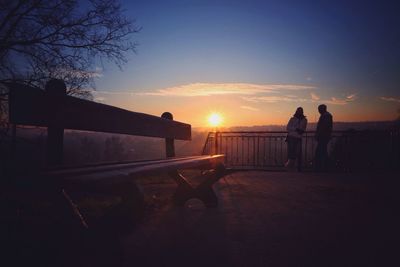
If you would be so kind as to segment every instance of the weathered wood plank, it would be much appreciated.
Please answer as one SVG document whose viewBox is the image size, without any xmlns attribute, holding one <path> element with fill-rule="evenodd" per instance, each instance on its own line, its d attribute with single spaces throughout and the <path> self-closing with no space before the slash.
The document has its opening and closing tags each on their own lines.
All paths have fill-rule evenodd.
<svg viewBox="0 0 400 267">
<path fill-rule="evenodd" d="M 83 130 L 144 136 L 187 140 L 191 140 L 191 126 L 182 122 L 174 121 L 142 113 L 134 112 L 103 104 L 77 98 L 70 96 L 55 99 L 44 91 L 24 85 L 16 84 L 10 84 L 10 99 L 9 103 L 10 119 L 11 123 L 17 124 L 48 127 L 49 125 L 66 129 Z"/>
<path fill-rule="evenodd" d="M 216 164 L 223 163 L 224 155 L 215 155 L 211 156 L 198 156 L 179 158 L 174 158 L 163 160 L 148 161 L 109 165 L 105 166 L 99 166 L 83 168 L 60 170 L 54 170 L 45 172 L 40 176 L 52 179 L 59 178 L 67 182 L 69 181 L 84 182 L 107 181 L 127 180 L 142 174 L 149 174 L 172 171 L 179 169 L 197 168 L 215 166 Z"/>
</svg>

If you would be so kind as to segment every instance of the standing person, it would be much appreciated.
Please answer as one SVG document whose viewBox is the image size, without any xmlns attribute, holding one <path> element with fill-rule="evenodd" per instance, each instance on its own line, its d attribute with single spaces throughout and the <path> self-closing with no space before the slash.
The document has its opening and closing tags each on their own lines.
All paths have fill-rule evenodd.
<svg viewBox="0 0 400 267">
<path fill-rule="evenodd" d="M 307 120 L 304 114 L 302 107 L 298 107 L 294 115 L 290 119 L 287 125 L 287 130 L 288 132 L 286 140 L 287 142 L 288 160 L 285 165 L 288 169 L 292 169 L 295 165 L 297 157 L 298 159 L 301 155 L 300 154 L 302 142 L 302 136 L 306 128 L 307 124 Z M 299 160 L 298 165 L 298 170 L 301 171 L 301 163 Z"/>
<path fill-rule="evenodd" d="M 327 110 L 327 106 L 323 104 L 318 106 L 318 110 L 320 114 L 320 117 L 318 121 L 316 131 L 315 138 L 318 143 L 316 148 L 315 157 L 315 171 L 327 171 L 328 167 L 328 157 L 327 146 L 331 137 L 333 123 L 333 119 L 331 114 Z"/>
</svg>

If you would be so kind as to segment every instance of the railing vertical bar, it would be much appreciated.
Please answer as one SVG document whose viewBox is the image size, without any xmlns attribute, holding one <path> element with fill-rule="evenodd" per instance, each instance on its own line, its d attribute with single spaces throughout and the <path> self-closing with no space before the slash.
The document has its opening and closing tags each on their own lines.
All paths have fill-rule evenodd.
<svg viewBox="0 0 400 267">
<path fill-rule="evenodd" d="M 263 137 L 264 143 L 263 149 L 264 147 L 263 152 L 263 166 L 265 166 L 265 162 L 266 152 L 265 154 L 266 148 L 266 142 L 265 144 L 266 139 L 265 136 Z"/>
<path fill-rule="evenodd" d="M 258 134 L 257 139 L 257 166 L 261 165 L 259 163 L 259 162 L 260 154 L 259 156 L 260 152 L 259 140 L 260 138 Z"/>
<path fill-rule="evenodd" d="M 274 145 L 275 143 L 274 148 L 274 153 L 275 165 L 279 165 L 276 163 L 278 163 L 277 158 L 277 138 L 275 135 L 274 140 Z"/>
<path fill-rule="evenodd" d="M 253 147 L 252 151 L 253 149 L 252 153 L 253 151 L 253 160 L 252 164 L 253 162 L 253 168 L 256 164 L 256 153 L 255 142 L 255 138 L 252 138 Z"/>
<path fill-rule="evenodd" d="M 283 158 L 283 145 L 282 138 L 280 137 L 278 137 L 278 141 L 280 148 L 278 151 L 279 155 L 280 153 L 279 157 L 280 161 L 279 159 L 279 165 L 284 165 L 282 164 Z"/>
<path fill-rule="evenodd" d="M 304 168 L 306 168 L 307 167 L 308 157 L 307 153 L 308 149 L 307 144 L 308 146 L 308 137 L 309 139 L 308 133 L 305 133 L 305 141 L 304 156 Z"/>
<path fill-rule="evenodd" d="M 235 152 L 234 147 L 234 138 L 232 135 L 231 140 L 231 151 L 232 155 L 231 160 L 231 164 L 234 165 L 235 159 L 235 155 L 234 150 Z"/>
<path fill-rule="evenodd" d="M 270 163 L 272 156 L 271 157 L 272 151 L 271 136 L 268 137 L 269 148 L 268 161 L 268 165 L 272 164 Z"/>
<path fill-rule="evenodd" d="M 231 164 L 233 155 L 231 148 L 231 137 L 228 137 L 227 140 L 227 149 L 228 153 L 227 151 L 229 158 L 227 159 L 229 159 L 229 163 Z"/>
<path fill-rule="evenodd" d="M 236 137 L 236 162 L 238 166 L 239 163 L 239 137 Z"/>
<path fill-rule="evenodd" d="M 247 138 L 247 153 L 248 151 L 247 156 L 247 166 L 249 166 L 251 161 L 251 155 L 250 146 L 251 148 L 250 144 L 250 140 L 251 140 L 249 136 Z"/>
<path fill-rule="evenodd" d="M 312 138 L 311 141 L 311 151 L 313 152 L 315 151 L 314 144 L 314 138 Z M 312 168 L 315 168 L 315 158 L 313 155 L 311 160 L 312 162 Z"/>
<path fill-rule="evenodd" d="M 225 137 L 225 166 L 227 163 L 228 159 L 227 155 L 228 157 L 228 137 Z"/>
<path fill-rule="evenodd" d="M 244 165 L 244 137 L 242 137 L 241 140 L 242 141 L 241 144 L 241 150 L 242 148 L 241 155 L 241 165 Z"/>
</svg>

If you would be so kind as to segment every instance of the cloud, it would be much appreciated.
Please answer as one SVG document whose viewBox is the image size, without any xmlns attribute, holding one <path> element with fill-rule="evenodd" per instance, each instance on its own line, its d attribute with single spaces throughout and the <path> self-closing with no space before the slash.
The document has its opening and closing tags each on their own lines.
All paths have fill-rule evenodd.
<svg viewBox="0 0 400 267">
<path fill-rule="evenodd" d="M 133 92 L 129 91 L 91 91 L 92 94 L 97 95 L 129 95 L 133 96 L 134 94 Z"/>
<path fill-rule="evenodd" d="M 200 96 L 223 95 L 252 95 L 264 93 L 274 93 L 279 92 L 284 90 L 291 91 L 304 90 L 308 90 L 315 89 L 315 87 L 307 85 L 295 84 L 264 84 L 242 83 L 192 83 L 190 84 L 182 85 L 178 86 L 170 87 L 149 92 L 142 92 L 137 94 L 142 95 L 167 96 L 174 96 L 191 97 Z"/>
<path fill-rule="evenodd" d="M 339 98 L 333 97 L 329 100 L 324 102 L 334 105 L 345 105 L 351 102 L 352 102 L 357 99 L 357 94 L 353 94 L 349 95 L 344 98 Z"/>
<path fill-rule="evenodd" d="M 292 95 L 287 95 L 285 96 L 261 96 L 247 97 L 243 97 L 243 99 L 249 102 L 261 102 L 268 103 L 287 102 L 306 102 L 310 100 L 308 99 L 300 98 L 296 96 Z"/>
<path fill-rule="evenodd" d="M 332 97 L 330 99 L 326 100 L 321 99 L 317 94 L 310 92 L 311 98 L 302 98 L 296 95 L 284 95 L 262 96 L 246 96 L 241 98 L 246 101 L 255 103 L 260 102 L 267 103 L 290 102 L 316 102 L 314 101 L 329 103 L 327 104 L 340 105 L 345 105 L 357 99 L 357 94 L 352 94 L 345 97 L 344 98 Z"/>
<path fill-rule="evenodd" d="M 102 102 L 106 100 L 106 98 L 104 97 L 98 97 L 94 98 L 94 101 L 98 102 Z"/>
<path fill-rule="evenodd" d="M 312 92 L 309 94 L 311 95 L 311 99 L 314 101 L 316 101 L 320 100 L 320 97 L 316 94 Z"/>
<path fill-rule="evenodd" d="M 356 99 L 357 95 L 358 94 L 352 94 L 347 96 L 346 95 L 346 99 L 351 101 Z"/>
<path fill-rule="evenodd" d="M 387 97 L 381 96 L 380 99 L 385 101 L 394 102 L 400 103 L 400 98 L 391 97 Z"/>
<path fill-rule="evenodd" d="M 257 111 L 260 109 L 256 108 L 249 106 L 240 106 L 240 108 L 252 111 Z"/>
<path fill-rule="evenodd" d="M 103 69 L 99 67 L 97 67 L 93 70 L 77 70 L 60 67 L 55 70 L 54 73 L 56 76 L 63 77 L 68 76 L 80 78 L 98 78 L 103 77 Z"/>
<path fill-rule="evenodd" d="M 93 78 L 98 78 L 103 77 L 103 69 L 99 67 L 96 67 L 94 71 L 89 71 L 88 74 Z"/>
<path fill-rule="evenodd" d="M 265 84 L 243 83 L 192 83 L 184 85 L 166 88 L 148 92 L 141 92 L 137 93 L 132 91 L 92 91 L 99 101 L 103 101 L 102 97 L 108 95 L 126 95 L 133 96 L 137 95 L 158 96 L 168 96 L 191 97 L 202 96 L 225 95 L 235 95 L 248 102 L 259 103 L 269 103 L 290 102 L 294 103 L 303 102 L 315 103 L 316 101 L 334 105 L 345 105 L 354 101 L 358 98 L 356 93 L 350 94 L 344 97 L 332 97 L 329 99 L 322 99 L 319 95 L 314 92 L 310 92 L 310 97 L 305 98 L 298 95 L 297 92 L 302 92 L 312 90 L 316 90 L 317 88 L 313 86 L 297 84 Z M 246 105 L 244 105 L 239 108 L 255 111 L 259 109 Z M 381 97 L 382 100 L 400 102 L 400 99 L 384 97 Z"/>
</svg>

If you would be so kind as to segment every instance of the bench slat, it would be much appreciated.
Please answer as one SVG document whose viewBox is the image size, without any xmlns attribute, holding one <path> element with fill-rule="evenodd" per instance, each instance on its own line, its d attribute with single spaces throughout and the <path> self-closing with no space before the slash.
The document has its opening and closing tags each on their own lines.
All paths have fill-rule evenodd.
<svg viewBox="0 0 400 267">
<path fill-rule="evenodd" d="M 9 113 L 11 123 L 18 124 L 36 126 L 48 127 L 49 125 L 66 129 L 82 130 L 154 137 L 169 138 L 181 140 L 191 140 L 191 125 L 184 123 L 165 119 L 155 116 L 142 113 L 134 112 L 111 106 L 69 96 L 58 98 L 52 98 L 42 90 L 24 85 L 18 84 L 10 84 Z"/>
<path fill-rule="evenodd" d="M 81 169 L 81 168 L 74 170 L 74 169 L 50 171 L 43 173 L 43 176 L 52 179 L 60 178 L 66 182 L 87 182 L 102 181 L 106 180 L 115 182 L 121 180 L 126 180 L 142 174 L 153 174 L 181 169 L 208 167 L 214 166 L 219 163 L 223 163 L 224 155 L 215 155 L 211 156 L 199 156 L 161 160 L 140 162 L 125 164 L 117 164 L 109 166 L 100 166 Z"/>
</svg>

